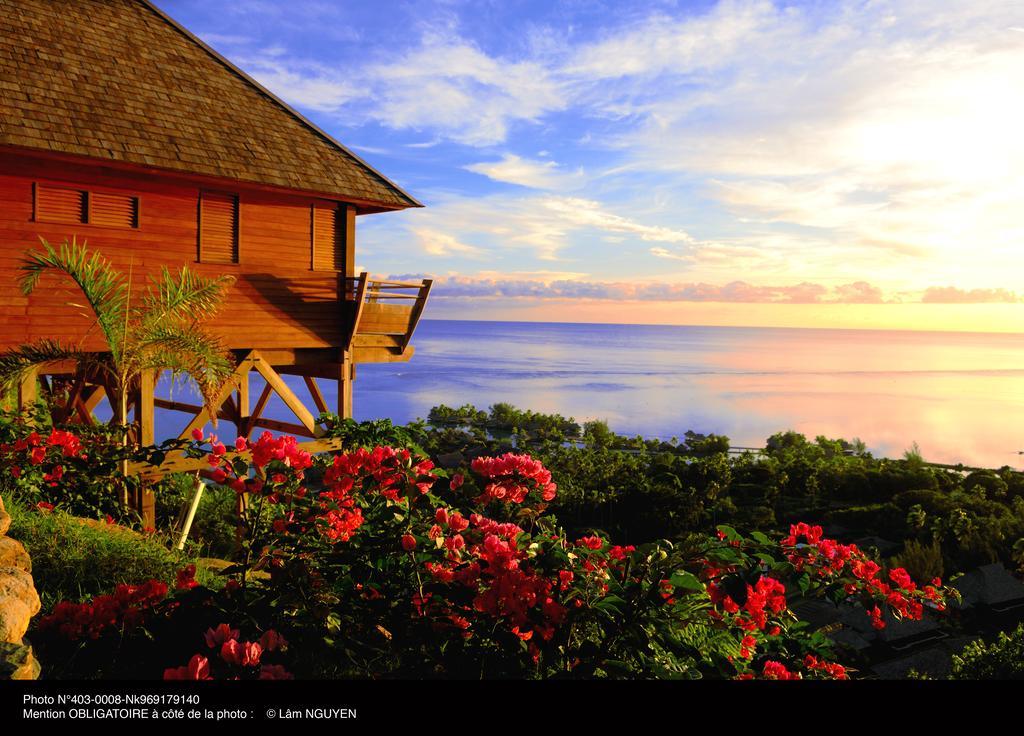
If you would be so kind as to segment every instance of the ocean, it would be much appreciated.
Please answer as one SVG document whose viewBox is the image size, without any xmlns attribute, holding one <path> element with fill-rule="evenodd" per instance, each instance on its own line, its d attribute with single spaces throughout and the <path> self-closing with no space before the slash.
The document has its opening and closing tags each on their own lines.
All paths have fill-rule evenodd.
<svg viewBox="0 0 1024 736">
<path fill-rule="evenodd" d="M 472 404 L 484 409 L 497 402 L 574 417 L 578 421 L 603 418 L 616 433 L 668 439 L 689 430 L 728 435 L 734 446 L 761 447 L 774 432 L 792 429 L 812 437 L 859 438 L 878 456 L 900 457 L 915 441 L 927 461 L 997 467 L 1024 465 L 1016 452 L 1024 449 L 1024 335 L 938 332 L 453 321 L 423 319 L 414 338 L 415 354 L 409 363 L 358 365 L 353 414 L 358 419 L 387 417 L 400 424 L 427 415 L 432 406 Z M 267 417 L 289 420 L 289 411 L 280 403 L 268 406 Z M 322 382 L 329 405 L 334 405 L 332 387 Z M 301 395 L 306 395 L 300 379 L 291 383 Z"/>
</svg>

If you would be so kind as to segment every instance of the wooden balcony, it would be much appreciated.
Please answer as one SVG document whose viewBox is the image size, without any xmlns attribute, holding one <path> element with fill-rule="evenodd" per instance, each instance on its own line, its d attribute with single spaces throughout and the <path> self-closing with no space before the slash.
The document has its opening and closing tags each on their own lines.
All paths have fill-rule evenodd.
<svg viewBox="0 0 1024 736">
<path fill-rule="evenodd" d="M 345 298 L 351 305 L 351 326 L 345 346 L 346 351 L 350 351 L 355 362 L 400 362 L 409 360 L 414 352 L 411 342 L 433 284 L 431 279 L 413 282 L 387 280 L 363 273 L 359 277 L 346 279 Z"/>
</svg>

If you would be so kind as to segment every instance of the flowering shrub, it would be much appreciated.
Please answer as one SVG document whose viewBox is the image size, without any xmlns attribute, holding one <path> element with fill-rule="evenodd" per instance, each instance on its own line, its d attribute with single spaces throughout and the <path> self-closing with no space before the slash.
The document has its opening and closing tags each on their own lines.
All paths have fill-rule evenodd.
<svg viewBox="0 0 1024 736">
<path fill-rule="evenodd" d="M 166 597 L 168 588 L 166 584 L 155 580 L 151 580 L 141 585 L 118 585 L 113 595 L 101 595 L 86 603 L 74 603 L 66 601 L 57 604 L 52 613 L 40 619 L 37 626 L 39 631 L 57 630 L 62 637 L 72 641 L 77 641 L 85 638 L 96 639 L 109 628 L 130 629 L 142 624 L 154 605 Z"/>
<path fill-rule="evenodd" d="M 134 515 L 120 503 L 125 489 L 134 490 L 138 481 L 134 478 L 126 478 L 118 469 L 123 460 L 148 460 L 159 464 L 167 452 L 183 445 L 179 440 L 169 440 L 158 447 L 138 448 L 123 445 L 121 429 L 103 425 L 93 426 L 75 425 L 71 428 L 43 427 L 44 413 L 37 412 L 34 419 L 39 429 L 32 428 L 22 417 L 12 417 L 0 412 L 0 468 L 7 472 L 0 474 L 0 494 L 23 501 L 27 505 L 46 504 L 76 515 L 101 519 L 109 517 L 121 522 L 135 521 Z"/>
<path fill-rule="evenodd" d="M 919 619 L 927 608 L 942 611 L 947 593 L 938 580 L 920 587 L 900 568 L 885 572 L 855 547 L 823 538 L 821 528 L 798 524 L 780 541 L 755 531 L 748 539 L 729 527 L 680 547 L 666 541 L 634 546 L 617 545 L 596 532 L 571 539 L 545 511 L 559 491 L 544 465 L 526 454 L 475 458 L 463 472 L 450 473 L 408 450 L 383 446 L 353 449 L 327 458 L 312 458 L 291 438 L 264 434 L 252 443 L 239 438 L 232 454 L 224 444 L 197 431 L 190 453 L 206 456 L 213 477 L 239 494 L 242 558 L 223 592 L 196 586 L 189 570 L 182 573 L 174 597 L 152 602 L 144 615 L 103 614 L 98 630 L 80 609 L 64 606 L 59 617 L 39 628 L 72 639 L 145 625 L 152 642 L 174 641 L 174 648 L 162 649 L 161 671 L 168 679 L 263 678 L 288 676 L 543 677 L 704 677 L 788 679 L 848 679 L 849 669 L 837 663 L 825 635 L 808 633 L 789 608 L 791 596 L 827 596 L 838 603 L 861 605 L 872 619 L 884 626 L 884 614 Z M 258 622 L 262 635 L 245 637 L 223 621 Z M 131 651 L 144 646 L 143 637 L 129 636 Z M 290 659 L 268 663 L 268 652 Z M 184 664 L 180 652 L 195 652 Z"/>
</svg>

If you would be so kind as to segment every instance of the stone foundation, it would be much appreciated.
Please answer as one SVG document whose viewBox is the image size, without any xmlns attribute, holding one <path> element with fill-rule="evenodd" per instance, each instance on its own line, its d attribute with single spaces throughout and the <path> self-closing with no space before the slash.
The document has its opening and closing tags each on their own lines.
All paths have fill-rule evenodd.
<svg viewBox="0 0 1024 736">
<path fill-rule="evenodd" d="M 34 658 L 31 646 L 24 638 L 31 619 L 40 609 L 41 604 L 31 574 L 31 558 L 21 543 L 7 536 L 11 521 L 0 497 L 0 679 L 36 679 L 40 672 L 40 665 Z"/>
</svg>

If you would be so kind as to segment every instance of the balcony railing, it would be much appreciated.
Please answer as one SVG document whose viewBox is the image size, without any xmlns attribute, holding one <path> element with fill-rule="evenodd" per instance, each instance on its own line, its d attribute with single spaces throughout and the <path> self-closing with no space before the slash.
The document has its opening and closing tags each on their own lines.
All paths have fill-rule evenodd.
<svg viewBox="0 0 1024 736">
<path fill-rule="evenodd" d="M 354 303 L 352 326 L 348 339 L 347 349 L 358 347 L 383 347 L 395 349 L 399 354 L 404 353 L 408 347 L 421 316 L 432 286 L 431 278 L 415 282 L 394 281 L 371 276 L 363 272 L 359 277 L 346 279 L 346 301 Z"/>
</svg>

